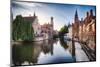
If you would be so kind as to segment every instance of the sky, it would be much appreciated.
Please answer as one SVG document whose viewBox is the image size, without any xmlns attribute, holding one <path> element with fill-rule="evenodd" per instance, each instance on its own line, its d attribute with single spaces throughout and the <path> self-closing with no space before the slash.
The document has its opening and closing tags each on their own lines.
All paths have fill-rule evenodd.
<svg viewBox="0 0 100 67">
<path fill-rule="evenodd" d="M 77 10 L 79 19 L 83 18 L 83 20 L 86 16 L 86 12 L 88 11 L 89 12 L 92 8 L 94 16 L 95 14 L 95 9 L 96 11 L 95 7 L 96 8 L 95 6 L 83 5 L 66 4 L 59 4 L 55 3 L 57 4 L 53 3 L 42 3 L 36 2 L 38 3 L 34 2 L 23 2 L 13 1 L 12 0 L 11 7 L 12 12 L 14 20 L 17 15 L 22 15 L 23 17 L 26 16 L 31 16 L 29 15 L 33 16 L 35 11 L 36 16 L 38 16 L 39 23 L 42 25 L 45 23 L 50 23 L 50 18 L 53 17 L 54 19 L 54 29 L 56 30 L 60 30 L 61 27 L 65 25 L 68 25 L 70 22 L 70 24 L 74 22 L 75 11 Z"/>
</svg>

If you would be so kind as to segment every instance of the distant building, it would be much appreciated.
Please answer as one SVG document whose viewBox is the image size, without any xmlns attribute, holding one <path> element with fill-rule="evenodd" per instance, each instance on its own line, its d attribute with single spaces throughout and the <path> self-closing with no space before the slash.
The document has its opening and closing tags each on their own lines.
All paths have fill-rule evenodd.
<svg viewBox="0 0 100 67">
<path fill-rule="evenodd" d="M 38 16 L 35 15 L 35 12 L 34 15 L 34 22 L 33 20 L 32 24 L 34 31 L 34 35 L 37 36 L 35 37 L 40 36 L 41 32 L 41 26 L 38 21 Z"/>
<path fill-rule="evenodd" d="M 52 38 L 53 36 L 53 32 L 54 30 L 53 25 L 54 27 L 53 17 L 51 17 L 50 23 L 46 23 L 42 25 L 39 24 L 38 20 L 38 16 L 36 16 L 35 12 L 33 16 L 24 17 L 24 19 L 32 23 L 32 26 L 34 30 L 34 33 L 35 37 L 41 37 L 48 38 Z"/>
<path fill-rule="evenodd" d="M 34 30 L 34 35 L 37 36 L 38 36 L 41 30 L 40 29 L 40 24 L 38 22 L 38 18 L 35 14 L 35 12 L 33 16 L 30 15 L 26 17 L 22 17 L 26 20 L 25 21 L 31 22 L 29 23 L 32 23 L 32 26 Z"/>
<path fill-rule="evenodd" d="M 41 26 L 41 33 L 46 34 L 47 34 L 49 38 L 52 38 L 53 36 L 53 32 L 54 34 L 53 30 L 54 32 L 53 25 L 54 27 L 53 18 L 52 16 L 51 19 L 50 23 L 46 23 L 42 25 Z"/>
<path fill-rule="evenodd" d="M 95 42 L 96 29 L 96 16 L 93 15 L 93 10 L 90 10 L 90 14 L 89 12 L 87 12 L 87 16 L 84 20 L 83 29 L 84 36 L 83 37 L 83 41 L 89 40 L 92 39 L 94 39 Z M 91 37 L 92 37 L 93 38 L 91 38 Z"/>
<path fill-rule="evenodd" d="M 96 16 L 93 15 L 93 11 L 91 8 L 90 12 L 87 12 L 86 15 L 85 19 L 81 18 L 83 19 L 79 20 L 77 10 L 76 10 L 74 19 L 74 23 L 72 25 L 72 30 L 73 34 L 72 32 L 73 39 L 76 38 L 80 41 L 88 43 L 89 48 L 91 44 L 92 45 L 91 50 L 92 48 L 95 49 L 95 45 L 96 35 Z"/>
<path fill-rule="evenodd" d="M 55 35 L 59 35 L 59 32 L 56 30 L 54 30 L 53 33 Z"/>
</svg>

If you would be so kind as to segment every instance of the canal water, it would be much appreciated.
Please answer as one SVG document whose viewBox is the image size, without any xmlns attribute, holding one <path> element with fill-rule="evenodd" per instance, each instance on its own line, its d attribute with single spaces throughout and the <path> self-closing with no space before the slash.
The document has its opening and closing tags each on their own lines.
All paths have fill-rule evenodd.
<svg viewBox="0 0 100 67">
<path fill-rule="evenodd" d="M 88 57 L 87 56 L 83 50 L 82 51 L 81 45 L 77 42 L 73 42 L 75 41 L 61 39 L 57 38 L 58 39 L 48 40 L 41 41 L 35 42 L 21 42 L 17 44 L 13 44 L 12 47 L 12 64 L 15 65 L 32 65 L 43 64 L 47 64 L 62 63 L 69 63 L 76 62 L 85 61 L 89 61 Z"/>
</svg>

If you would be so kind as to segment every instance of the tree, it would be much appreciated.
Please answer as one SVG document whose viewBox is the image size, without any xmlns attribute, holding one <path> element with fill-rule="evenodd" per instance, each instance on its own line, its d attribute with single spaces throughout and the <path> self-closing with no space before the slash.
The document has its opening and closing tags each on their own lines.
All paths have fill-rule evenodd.
<svg viewBox="0 0 100 67">
<path fill-rule="evenodd" d="M 63 35 L 69 32 L 68 27 L 69 26 L 65 25 L 60 29 L 59 34 L 62 35 Z"/>
<path fill-rule="evenodd" d="M 24 19 L 21 15 L 17 15 L 15 19 L 12 23 L 12 34 L 13 40 L 17 41 L 18 40 L 29 40 L 29 41 L 33 40 L 33 34 L 34 32 L 32 26 L 32 22 L 31 22 L 24 20 Z"/>
</svg>

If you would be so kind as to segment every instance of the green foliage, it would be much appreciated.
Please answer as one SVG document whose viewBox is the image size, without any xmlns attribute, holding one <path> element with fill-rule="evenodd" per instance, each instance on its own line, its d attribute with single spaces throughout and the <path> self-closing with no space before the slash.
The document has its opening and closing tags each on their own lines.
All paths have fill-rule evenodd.
<svg viewBox="0 0 100 67">
<path fill-rule="evenodd" d="M 33 55 L 33 47 L 32 42 L 30 45 L 29 43 L 27 44 L 23 43 L 25 44 L 19 45 L 21 46 L 15 45 L 13 45 L 12 53 L 12 57 L 14 60 L 14 64 L 17 65 L 15 64 L 19 65 L 21 65 L 16 62 L 24 63 L 22 62 L 26 61 L 32 62 L 35 61 L 31 58 L 35 57 Z"/>
<path fill-rule="evenodd" d="M 21 15 L 20 15 L 16 16 L 16 17 L 12 24 L 12 34 L 13 40 L 17 41 L 18 40 L 30 40 L 28 41 L 33 40 L 33 34 L 34 32 L 32 27 L 32 23 L 25 20 L 23 18 Z"/>
<path fill-rule="evenodd" d="M 60 29 L 59 34 L 62 35 L 63 35 L 69 32 L 68 28 L 69 27 L 65 25 Z"/>
</svg>

